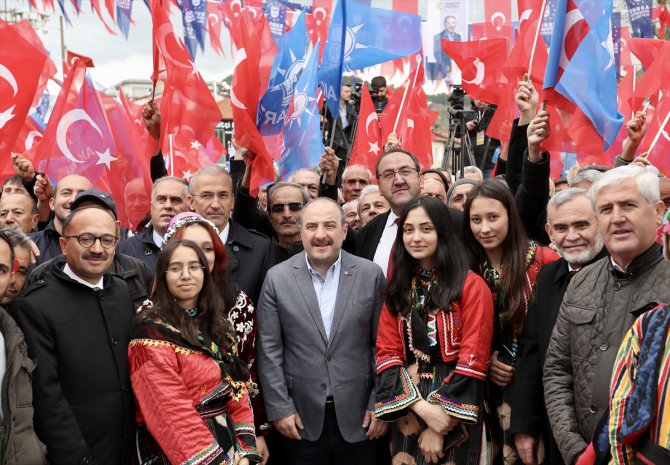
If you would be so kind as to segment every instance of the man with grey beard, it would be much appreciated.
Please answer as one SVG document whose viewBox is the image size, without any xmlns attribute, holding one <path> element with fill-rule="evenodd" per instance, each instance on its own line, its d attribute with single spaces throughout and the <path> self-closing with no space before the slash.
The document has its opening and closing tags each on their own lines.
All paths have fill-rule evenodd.
<svg viewBox="0 0 670 465">
<path fill-rule="evenodd" d="M 511 409 L 512 413 L 510 433 L 514 435 L 519 456 L 525 465 L 535 465 L 541 461 L 537 454 L 540 437 L 544 439 L 545 463 L 550 465 L 563 463 L 560 453 L 553 438 L 546 412 L 542 379 L 542 371 L 551 335 L 563 297 L 572 276 L 585 266 L 606 255 L 594 211 L 585 189 L 569 188 L 556 193 L 548 202 L 546 231 L 561 255 L 561 259 L 543 267 L 537 277 L 534 298 L 529 307 L 524 331 L 520 340 L 521 354 L 510 389 Z"/>
</svg>

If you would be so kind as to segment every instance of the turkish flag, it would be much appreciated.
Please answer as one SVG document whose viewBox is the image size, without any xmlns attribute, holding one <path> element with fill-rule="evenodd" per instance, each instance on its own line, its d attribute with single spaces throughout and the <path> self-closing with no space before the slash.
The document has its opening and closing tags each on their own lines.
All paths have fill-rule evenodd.
<svg viewBox="0 0 670 465">
<path fill-rule="evenodd" d="M 394 128 L 403 148 L 409 151 L 415 155 L 423 169 L 431 168 L 432 164 L 431 123 L 431 116 L 427 108 L 427 99 L 422 87 L 424 72 L 423 63 L 418 61 L 404 85 L 391 96 L 381 118 L 382 141 L 386 141 Z M 398 126 L 394 125 L 398 119 Z"/>
<path fill-rule="evenodd" d="M 658 98 L 659 91 L 665 92 L 670 90 L 670 46 L 667 42 L 663 41 L 664 46 L 660 50 L 655 58 L 647 68 L 642 79 L 640 79 L 635 88 L 631 102 L 632 111 L 637 111 L 642 109 L 642 104 L 647 97 L 650 97 L 652 104 L 655 104 Z"/>
<path fill-rule="evenodd" d="M 146 201 L 143 208 L 145 213 L 151 181 L 149 177 L 148 160 L 140 155 L 135 129 L 121 102 L 97 90 L 86 74 L 86 67 L 83 60 L 76 60 L 62 87 L 41 142 L 28 153 L 37 169 L 47 173 L 53 179 L 58 180 L 71 173 L 81 174 L 90 180 L 96 188 L 111 193 L 117 205 L 119 220 L 126 226 L 135 226 L 139 220 L 126 212 L 125 205 L 126 197 L 134 193 L 144 192 Z"/>
<path fill-rule="evenodd" d="M 663 95 L 659 101 L 655 110 L 649 122 L 649 126 L 646 134 L 640 145 L 639 153 L 649 152 L 647 159 L 655 166 L 666 176 L 670 176 L 670 158 L 668 155 L 670 152 L 670 96 Z"/>
<path fill-rule="evenodd" d="M 220 6 L 222 2 L 208 1 L 207 6 L 208 29 L 210 38 L 210 43 L 213 51 L 219 55 L 225 55 L 222 48 L 221 41 L 221 34 L 223 17 L 220 12 L 221 10 Z"/>
<path fill-rule="evenodd" d="M 649 39 L 632 37 L 627 40 L 628 47 L 633 54 L 639 59 L 643 68 L 648 69 L 653 63 L 663 48 L 668 43 L 664 40 L 658 39 Z"/>
<path fill-rule="evenodd" d="M 507 38 L 512 36 L 503 34 L 511 32 L 512 13 L 511 0 L 486 0 L 484 3 L 485 24 L 492 26 L 486 30 L 489 32 L 488 38 L 502 37 Z"/>
<path fill-rule="evenodd" d="M 1 164 L 7 163 L 10 158 L 10 152 L 23 126 L 36 93 L 47 57 L 46 53 L 41 45 L 33 43 L 31 38 L 24 35 L 23 31 L 28 30 L 35 34 L 29 23 L 25 20 L 11 26 L 3 21 L 0 25 L 0 43 L 4 45 L 0 46 L 0 156 Z"/>
<path fill-rule="evenodd" d="M 382 152 L 384 143 L 381 140 L 381 134 L 377 114 L 368 89 L 367 85 L 363 85 L 361 96 L 360 113 L 354 143 L 350 159 L 348 165 L 362 165 L 374 172 L 377 159 Z"/>
<path fill-rule="evenodd" d="M 322 59 L 327 39 L 334 6 L 334 0 L 313 0 L 312 5 L 312 13 L 306 15 L 306 24 L 309 35 L 313 45 L 320 39 L 319 60 Z"/>
<path fill-rule="evenodd" d="M 513 122 L 518 114 L 515 101 L 518 82 L 523 79 L 523 75 L 530 70 L 531 80 L 536 89 L 541 89 L 548 56 L 546 48 L 543 44 L 542 38 L 538 36 L 538 27 L 542 16 L 541 5 L 536 2 L 525 1 L 519 0 L 519 6 L 520 16 L 519 33 L 516 41 L 502 68 L 502 73 L 500 77 L 501 86 L 499 88 L 498 106 L 486 134 L 505 143 L 509 141 Z M 535 43 L 536 45 L 534 55 L 532 50 Z"/>
<path fill-rule="evenodd" d="M 470 25 L 470 40 L 478 40 L 496 38 L 512 39 L 513 30 L 511 25 L 499 26 L 495 26 L 490 23 L 487 22 L 483 23 L 474 23 Z"/>
<path fill-rule="evenodd" d="M 215 134 L 213 134 L 205 146 L 196 141 L 177 135 L 168 140 L 169 152 L 166 152 L 166 167 L 168 172 L 185 179 L 190 179 L 195 172 L 200 168 L 204 166 L 215 164 L 226 152 L 223 146 Z"/>
<path fill-rule="evenodd" d="M 493 39 L 473 41 L 449 41 L 442 38 L 442 48 L 454 61 L 461 71 L 462 79 L 462 87 L 470 97 L 490 103 L 498 103 L 499 97 L 499 79 L 507 52 L 507 39 Z"/>
<path fill-rule="evenodd" d="M 261 44 L 250 13 L 245 9 L 241 15 L 239 27 L 239 36 L 234 39 L 237 47 L 235 54 L 235 69 L 233 75 L 230 92 L 235 130 L 235 137 L 237 144 L 247 149 L 255 155 L 252 168 L 251 192 L 255 196 L 260 186 L 274 181 L 274 168 L 271 157 L 266 149 L 256 124 L 258 104 L 261 94 L 261 78 L 260 74 L 261 58 Z"/>
<path fill-rule="evenodd" d="M 182 146 L 189 147 L 193 142 L 205 146 L 212 137 L 215 127 L 221 119 L 221 112 L 210 90 L 198 72 L 181 39 L 176 36 L 172 25 L 160 1 L 155 0 L 152 9 L 154 52 L 154 78 L 160 78 L 164 83 L 164 91 L 160 102 L 161 120 L 161 132 L 160 143 L 164 154 L 170 154 L 170 150 L 174 150 L 174 140 L 178 140 Z M 172 147 L 169 140 L 173 140 Z"/>
</svg>

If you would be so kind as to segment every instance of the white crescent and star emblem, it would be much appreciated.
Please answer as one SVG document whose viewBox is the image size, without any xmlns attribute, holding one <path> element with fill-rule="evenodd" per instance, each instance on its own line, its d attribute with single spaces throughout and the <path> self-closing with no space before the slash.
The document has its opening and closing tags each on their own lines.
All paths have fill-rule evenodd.
<svg viewBox="0 0 670 465">
<path fill-rule="evenodd" d="M 35 130 L 31 130 L 28 134 L 25 141 L 25 149 L 28 150 L 32 147 L 35 141 L 35 139 L 39 138 L 41 140 L 43 136 L 41 133 Z"/>
<path fill-rule="evenodd" d="M 529 19 L 531 19 L 530 18 L 532 14 L 532 9 L 527 9 L 526 11 L 525 9 L 519 17 L 519 29 L 521 29 L 523 22 Z"/>
<path fill-rule="evenodd" d="M 18 92 L 18 85 L 16 80 L 14 76 L 8 68 L 1 64 L 0 65 L 0 75 L 4 80 L 8 82 L 12 89 L 14 98 Z M 1 112 L 0 113 L 0 130 L 4 127 L 6 123 L 10 121 L 15 115 L 13 112 L 15 108 L 15 105 L 12 106 Z"/>
<path fill-rule="evenodd" d="M 318 7 L 313 11 L 313 16 L 315 20 L 317 25 L 321 25 L 324 20 L 326 19 L 327 15 L 327 14 L 326 10 L 322 7 Z M 320 13 L 321 15 L 320 19 L 318 14 L 318 12 L 319 14 Z"/>
<path fill-rule="evenodd" d="M 505 15 L 501 12 L 496 12 L 491 15 L 491 24 L 495 26 L 497 31 L 500 31 L 502 26 L 506 24 L 506 19 Z M 500 18 L 502 22 L 498 23 L 497 24 L 496 19 Z"/>
<path fill-rule="evenodd" d="M 366 119 L 366 124 L 365 122 L 366 130 L 366 134 L 369 135 L 370 135 L 369 129 L 370 125 L 373 121 L 377 121 L 377 117 L 376 112 L 371 112 Z"/>
<path fill-rule="evenodd" d="M 565 23 L 563 37 L 563 41 L 565 45 L 565 40 L 570 30 L 575 24 L 584 19 L 584 18 L 579 9 L 574 8 L 566 14 L 565 19 Z M 565 46 L 561 47 L 561 53 L 559 62 L 559 66 L 564 69 L 568 64 L 569 60 L 566 53 Z"/>
<path fill-rule="evenodd" d="M 82 109 L 74 109 L 67 112 L 61 119 L 58 124 L 56 132 L 56 141 L 58 146 L 65 157 L 72 162 L 78 164 L 85 162 L 76 158 L 69 149 L 67 143 L 67 132 L 71 125 L 78 121 L 85 121 L 90 124 L 102 138 L 102 132 L 93 119 Z M 109 146 L 104 152 L 94 151 L 98 156 L 98 162 L 95 164 L 105 164 L 110 170 L 110 163 L 118 159 L 110 154 Z"/>
<path fill-rule="evenodd" d="M 480 85 L 483 81 L 485 77 L 485 65 L 477 56 L 473 62 L 476 69 L 476 73 L 475 78 L 471 80 L 467 80 L 462 77 L 462 81 L 469 84 Z"/>
<path fill-rule="evenodd" d="M 218 23 L 219 22 L 219 18 L 217 14 L 213 13 L 211 13 L 208 15 L 208 19 L 210 19 L 210 24 L 214 25 Z"/>
<path fill-rule="evenodd" d="M 231 86 L 230 91 L 230 95 L 231 103 L 238 108 L 242 110 L 248 110 L 244 103 L 240 101 L 234 92 L 234 88 L 235 87 Z M 246 51 L 243 47 L 235 52 L 235 72 L 238 66 L 245 60 L 247 59 Z"/>
</svg>

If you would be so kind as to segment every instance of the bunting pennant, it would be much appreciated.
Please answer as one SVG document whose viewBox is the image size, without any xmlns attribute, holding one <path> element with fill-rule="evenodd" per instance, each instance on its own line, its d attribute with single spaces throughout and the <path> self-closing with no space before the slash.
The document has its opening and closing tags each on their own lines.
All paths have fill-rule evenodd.
<svg viewBox="0 0 670 465">
<path fill-rule="evenodd" d="M 207 4 L 206 0 L 179 0 L 182 11 L 182 19 L 184 30 L 184 42 L 193 60 L 195 60 L 198 45 L 203 53 L 204 50 L 207 10 Z"/>
<path fill-rule="evenodd" d="M 213 51 L 218 55 L 225 55 L 222 47 L 221 36 L 223 17 L 221 14 L 221 4 L 224 2 L 212 0 L 207 0 L 207 8 L 208 28 L 210 40 L 210 45 Z"/>
<path fill-rule="evenodd" d="M 132 0 L 116 0 L 116 14 L 117 24 L 126 39 L 128 39 L 128 36 L 130 27 L 132 11 Z"/>
</svg>

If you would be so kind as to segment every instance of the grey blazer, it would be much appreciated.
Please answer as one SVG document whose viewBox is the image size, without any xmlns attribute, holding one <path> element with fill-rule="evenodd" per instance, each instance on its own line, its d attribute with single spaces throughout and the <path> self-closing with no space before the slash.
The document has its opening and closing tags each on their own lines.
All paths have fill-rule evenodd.
<svg viewBox="0 0 670 465">
<path fill-rule="evenodd" d="M 372 262 L 342 251 L 340 277 L 330 337 L 328 341 L 304 252 L 296 255 L 269 270 L 262 289 L 257 311 L 258 333 L 257 359 L 259 376 L 268 419 L 272 421 L 298 413 L 304 425 L 301 435 L 303 439 L 314 441 L 320 437 L 323 425 L 328 383 L 332 386 L 336 415 L 341 434 L 347 442 L 354 443 L 366 440 L 365 431 L 361 426 L 366 409 L 374 410 L 375 361 L 374 356 L 378 318 L 383 302 L 386 282 L 379 266 Z"/>
</svg>

